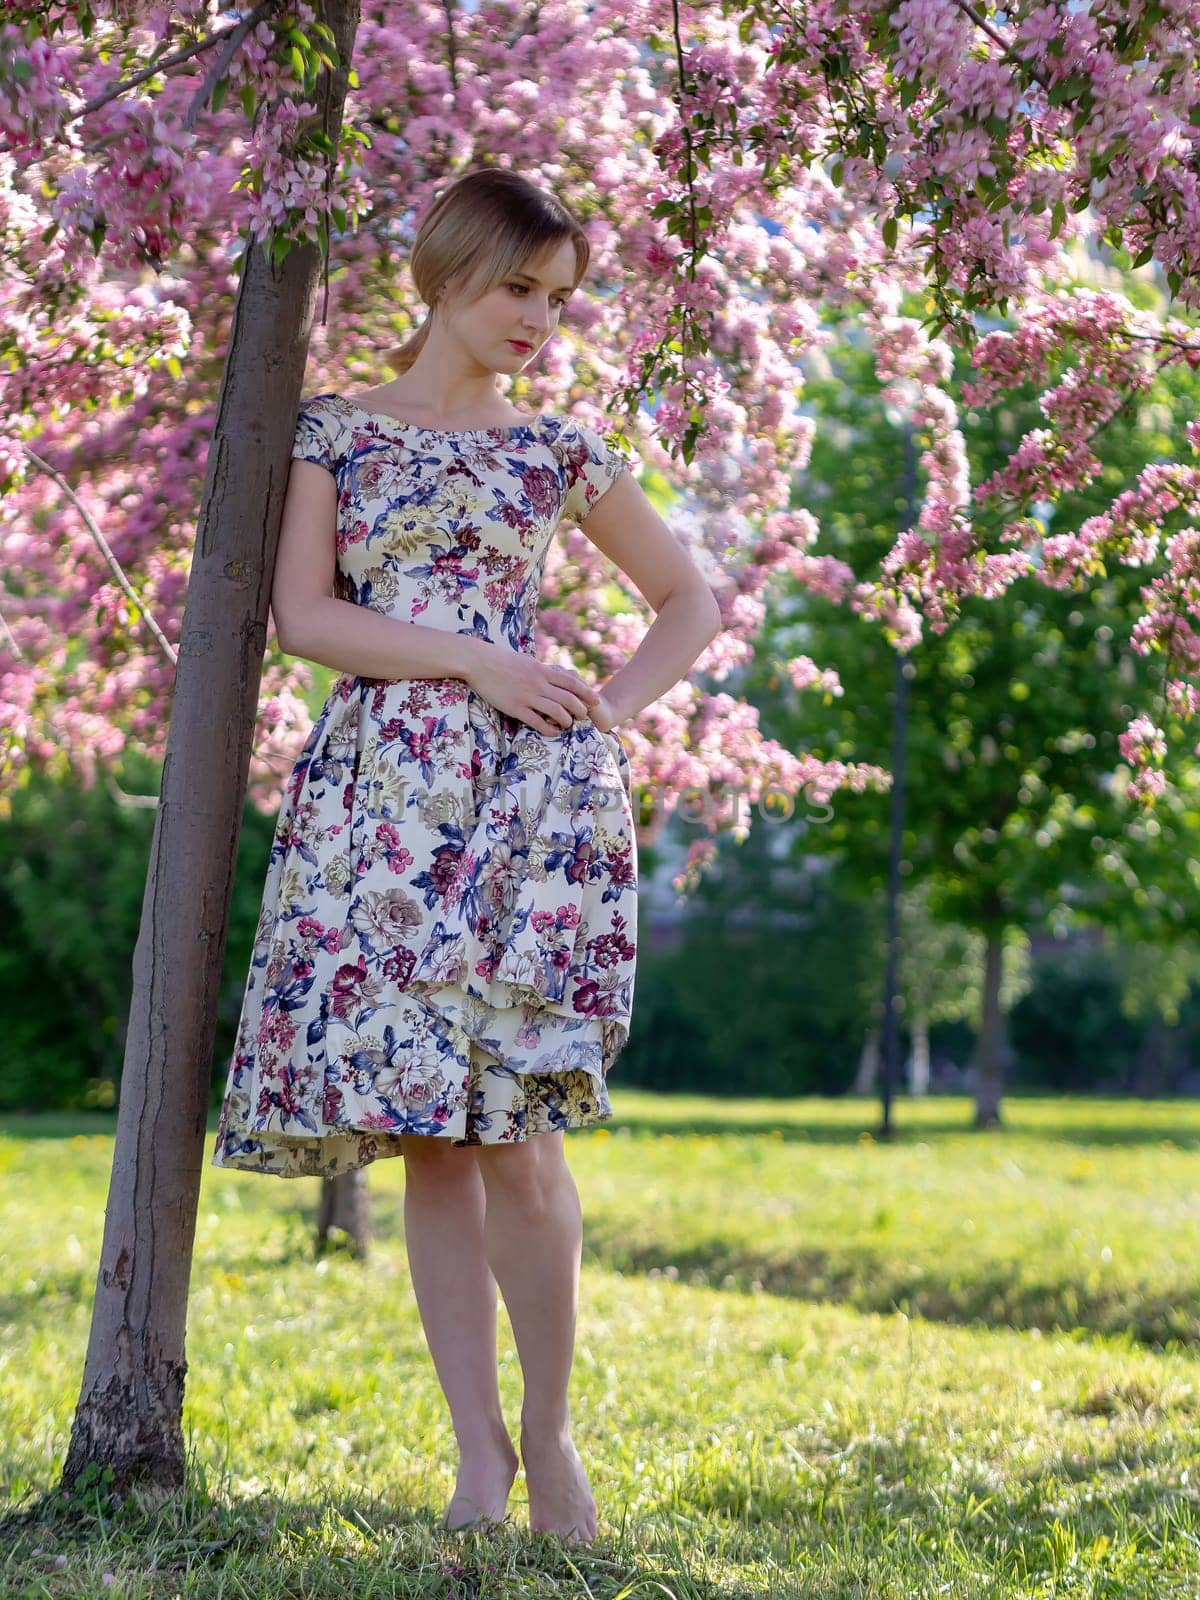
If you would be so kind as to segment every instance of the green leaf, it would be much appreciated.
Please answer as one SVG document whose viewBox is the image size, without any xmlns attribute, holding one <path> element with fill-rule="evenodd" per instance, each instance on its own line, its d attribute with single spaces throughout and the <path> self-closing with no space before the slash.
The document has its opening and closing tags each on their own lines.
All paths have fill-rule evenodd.
<svg viewBox="0 0 1200 1600">
<path fill-rule="evenodd" d="M 884 222 L 882 228 L 882 236 L 886 247 L 890 250 L 895 250 L 898 238 L 898 222 L 895 216 L 889 216 Z"/>
<path fill-rule="evenodd" d="M 1133 262 L 1134 267 L 1140 267 L 1145 265 L 1154 259 L 1154 249 L 1153 245 L 1148 245 L 1137 255 Z"/>
<path fill-rule="evenodd" d="M 1067 78 L 1062 80 L 1052 86 L 1049 92 L 1048 99 L 1051 105 L 1057 106 L 1078 98 L 1089 86 L 1089 79 L 1081 74 L 1073 74 Z"/>
<path fill-rule="evenodd" d="M 227 77 L 221 77 L 215 83 L 212 90 L 210 105 L 213 113 L 219 112 L 227 96 L 230 85 Z"/>
</svg>

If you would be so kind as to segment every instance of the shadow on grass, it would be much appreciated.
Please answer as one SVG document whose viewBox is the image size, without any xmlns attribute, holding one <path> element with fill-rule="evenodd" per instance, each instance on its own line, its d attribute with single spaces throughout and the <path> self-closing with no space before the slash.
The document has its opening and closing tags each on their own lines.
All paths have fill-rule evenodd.
<svg viewBox="0 0 1200 1600">
<path fill-rule="evenodd" d="M 1067 1103 L 1062 1097 L 1010 1096 L 1005 1103 L 1007 1118 L 999 1127 L 975 1128 L 971 1101 L 966 1096 L 952 1102 L 954 1109 L 925 1114 L 926 1103 L 902 1097 L 893 1102 L 891 1142 L 900 1145 L 971 1136 L 981 1141 L 1001 1142 L 1008 1136 L 1104 1147 L 1157 1146 L 1168 1140 L 1181 1151 L 1200 1151 L 1200 1123 L 1184 1126 L 1175 1107 L 1185 1107 L 1195 1115 L 1196 1100 L 1128 1100 L 1132 1121 L 1124 1126 L 1085 1118 L 1086 1097 Z M 752 1099 L 735 1099 L 731 1116 L 715 1098 L 710 1110 L 697 1110 L 683 1094 L 676 1110 L 670 1094 L 653 1094 L 643 1107 L 626 1097 L 606 1127 L 614 1132 L 625 1126 L 635 1135 L 769 1137 L 791 1143 L 835 1146 L 860 1144 L 864 1133 L 880 1138 L 881 1113 L 877 1100 L 846 1097 L 823 1102 L 846 1114 L 843 1122 L 772 1115 L 774 1104 L 786 1109 L 792 1102 L 757 1102 Z M 4 1112 L 0 1114 L 0 1136 L 26 1140 L 61 1139 L 81 1135 L 115 1136 L 116 1112 Z M 1068 1103 L 1080 1106 L 1080 1117 L 1039 1115 L 1041 1105 L 1062 1107 Z M 205 1135 L 205 1163 L 216 1132 L 216 1108 L 210 1108 Z"/>
<path fill-rule="evenodd" d="M 738 1529 L 714 1533 L 720 1553 L 696 1541 L 694 1527 L 678 1527 L 652 1514 L 644 1520 L 617 1514 L 589 1548 L 530 1533 L 514 1512 L 485 1532 L 450 1533 L 440 1527 L 440 1513 L 369 1496 L 289 1498 L 276 1492 L 208 1501 L 204 1491 L 190 1488 L 154 1513 L 103 1497 L 76 1506 L 49 1494 L 27 1513 L 0 1515 L 0 1535 L 7 1581 L 31 1584 L 20 1593 L 94 1600 L 99 1565 L 119 1576 L 154 1571 L 196 1600 L 239 1594 L 267 1600 L 303 1595 L 309 1600 L 339 1600 L 367 1594 L 403 1600 L 548 1600 L 555 1596 L 661 1593 L 687 1600 L 761 1600 L 761 1586 L 744 1583 L 721 1553 L 735 1541 L 761 1572 L 764 1540 L 737 1538 Z M 793 1587 L 782 1569 L 774 1593 L 832 1599 L 841 1589 Z"/>
<path fill-rule="evenodd" d="M 734 1248 L 717 1236 L 684 1247 L 659 1240 L 635 1242 L 605 1228 L 604 1217 L 592 1217 L 585 1226 L 584 1258 L 596 1266 L 626 1274 L 661 1274 L 688 1284 L 747 1292 L 759 1291 L 816 1304 L 836 1303 L 863 1312 L 890 1314 L 898 1310 L 932 1321 L 1017 1330 L 1072 1331 L 1125 1337 L 1154 1349 L 1172 1342 L 1187 1349 L 1200 1346 L 1200 1287 L 1191 1280 L 1133 1301 L 1121 1287 L 1085 1289 L 1075 1282 L 1030 1283 L 982 1266 L 971 1279 L 949 1283 L 902 1260 L 864 1249 L 836 1253 L 820 1249 L 772 1251 Z"/>
<path fill-rule="evenodd" d="M 744 1600 L 767 1593 L 807 1600 L 891 1600 L 934 1592 L 962 1594 L 1026 1594 L 1070 1565 L 1090 1593 L 1145 1600 L 1164 1594 L 1162 1580 L 1195 1576 L 1200 1512 L 1194 1500 L 1164 1481 L 1185 1456 L 1167 1435 L 1107 1439 L 1093 1454 L 1063 1455 L 1051 1443 L 999 1485 L 994 1467 L 1007 1457 L 999 1444 L 996 1462 L 964 1452 L 961 1436 L 928 1434 L 918 1418 L 895 1434 L 754 1436 L 733 1449 L 698 1427 L 687 1461 L 637 1512 L 602 1505 L 602 1533 L 586 1550 L 527 1532 L 518 1511 L 487 1533 L 448 1534 L 439 1527 L 437 1511 L 369 1494 L 290 1497 L 273 1487 L 252 1497 L 215 1490 L 190 1471 L 187 1488 L 153 1512 L 98 1496 L 65 1503 L 48 1493 L 38 1506 L 0 1516 L 6 1592 L 93 1600 L 100 1571 L 141 1580 L 150 1572 L 195 1600 L 253 1593 L 259 1600 L 342 1600 L 356 1594 L 453 1600 L 523 1600 L 550 1596 L 666 1594 L 674 1600 Z M 1109 1584 L 1116 1561 L 1137 1561 L 1118 1589 Z"/>
<path fill-rule="evenodd" d="M 970 1136 L 989 1143 L 1002 1142 L 1006 1136 L 1103 1147 L 1158 1146 L 1168 1139 L 1181 1151 L 1200 1151 L 1200 1127 L 1181 1127 L 1170 1111 L 1171 1102 L 1130 1101 L 1143 1118 L 1153 1114 L 1153 1121 L 1121 1127 L 1072 1119 L 1025 1121 L 1010 1109 L 1008 1121 L 997 1127 L 977 1128 L 972 1123 L 969 1103 L 964 1101 L 961 1117 L 949 1115 L 905 1122 L 906 1102 L 894 1103 L 891 1144 L 916 1144 L 941 1138 Z M 761 1117 L 725 1117 L 716 1105 L 710 1114 L 683 1108 L 674 1114 L 668 1096 L 661 1096 L 645 1111 L 623 1108 L 608 1125 L 614 1131 L 625 1125 L 637 1135 L 768 1137 L 786 1142 L 825 1145 L 859 1145 L 865 1132 L 880 1139 L 880 1112 L 874 1101 L 860 1101 L 861 1117 L 840 1125 L 823 1121 L 773 1120 L 765 1110 Z M 753 1101 L 737 1101 L 739 1108 L 753 1105 Z"/>
</svg>

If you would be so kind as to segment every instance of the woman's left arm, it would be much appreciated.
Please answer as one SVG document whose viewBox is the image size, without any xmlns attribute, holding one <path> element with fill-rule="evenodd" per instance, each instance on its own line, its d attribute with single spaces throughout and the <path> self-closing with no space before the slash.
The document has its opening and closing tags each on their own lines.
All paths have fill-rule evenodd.
<svg viewBox="0 0 1200 1600">
<path fill-rule="evenodd" d="M 586 535 L 628 577 L 657 615 L 629 661 L 599 687 L 601 698 L 590 719 L 602 731 L 610 731 L 615 723 L 630 720 L 686 675 L 703 650 L 721 630 L 721 615 L 715 596 L 692 559 L 656 511 L 631 473 L 625 472 L 600 496 L 587 516 L 576 523 Z"/>
</svg>

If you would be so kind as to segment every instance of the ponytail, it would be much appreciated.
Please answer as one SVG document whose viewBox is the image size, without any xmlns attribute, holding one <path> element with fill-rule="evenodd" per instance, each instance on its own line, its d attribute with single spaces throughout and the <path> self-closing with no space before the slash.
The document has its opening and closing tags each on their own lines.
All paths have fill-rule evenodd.
<svg viewBox="0 0 1200 1600">
<path fill-rule="evenodd" d="M 427 340 L 433 313 L 428 312 L 419 327 L 399 345 L 386 354 L 385 363 L 398 375 L 412 366 Z"/>
</svg>

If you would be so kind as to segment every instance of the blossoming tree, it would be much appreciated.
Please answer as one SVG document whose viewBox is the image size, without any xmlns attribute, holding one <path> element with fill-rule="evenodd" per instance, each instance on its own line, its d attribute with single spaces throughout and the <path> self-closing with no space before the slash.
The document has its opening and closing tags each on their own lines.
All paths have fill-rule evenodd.
<svg viewBox="0 0 1200 1600">
<path fill-rule="evenodd" d="M 155 1402 L 132 1427 L 134 1386 L 97 1321 L 68 1473 L 101 1455 L 125 1478 L 178 1482 L 183 1307 L 194 1217 L 213 998 L 243 786 L 270 801 L 299 739 L 304 667 L 261 656 L 288 441 L 310 345 L 316 387 L 327 370 L 368 381 L 417 309 L 404 293 L 403 254 L 424 201 L 463 165 L 502 161 L 556 186 L 590 231 L 593 289 L 515 398 L 569 409 L 626 437 L 680 495 L 672 522 L 712 581 L 726 623 L 695 674 L 641 715 L 629 741 L 642 778 L 662 795 L 778 782 L 818 797 L 884 780 L 874 768 L 819 761 L 762 739 L 753 709 L 719 687 L 748 658 L 771 582 L 781 572 L 878 620 L 898 646 L 950 621 L 962 594 L 994 594 L 1034 567 L 1051 583 L 1086 586 L 1113 560 L 1149 568 L 1137 645 L 1167 661 L 1165 712 L 1142 708 L 1125 739 L 1151 799 L 1166 738 L 1196 711 L 1199 425 L 1069 541 L 1049 536 L 1029 508 L 1096 474 L 1090 438 L 1163 362 L 1197 362 L 1197 0 L 1135 0 L 1109 9 L 941 0 L 687 3 L 683 0 L 492 0 L 474 9 L 426 0 L 322 1 L 17 0 L 0 19 L 0 229 L 3 239 L 0 717 L 9 782 L 26 763 L 69 763 L 88 775 L 130 741 L 166 758 L 143 930 L 118 1135 L 117 1170 L 152 1171 L 138 1110 L 153 1103 L 177 1179 L 177 1271 L 129 1254 L 145 1219 L 131 1196 L 110 1214 L 98 1299 L 135 1305 Z M 910 405 L 924 435 L 922 514 L 870 584 L 816 549 L 817 519 L 787 501 L 812 439 L 795 362 L 822 337 L 815 308 L 852 297 L 875 347 L 878 373 Z M 555 658 L 605 674 L 635 648 L 645 617 L 579 532 L 567 528 L 546 571 L 544 635 Z M 954 344 L 975 348 L 978 405 L 1045 374 L 1065 349 L 1075 363 L 1042 396 L 1045 426 L 1026 435 L 1005 470 L 972 491 L 948 377 Z M 1148 318 L 1118 295 L 1067 292 L 1061 246 L 1084 233 L 1159 264 L 1180 315 Z M 184 1067 L 160 1053 L 167 982 Z M 170 887 L 155 869 L 173 839 L 188 871 Z M 975 316 L 989 306 L 1019 323 L 977 340 Z M 695 880 L 716 846 L 697 839 L 680 884 Z M 928 321 L 899 315 L 903 295 L 927 293 Z M 188 911 L 169 949 L 161 907 Z M 319 262 L 324 264 L 322 322 L 310 328 Z"/>
</svg>

